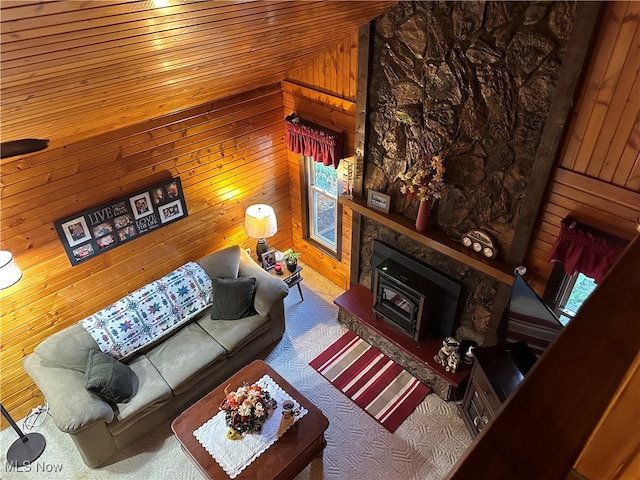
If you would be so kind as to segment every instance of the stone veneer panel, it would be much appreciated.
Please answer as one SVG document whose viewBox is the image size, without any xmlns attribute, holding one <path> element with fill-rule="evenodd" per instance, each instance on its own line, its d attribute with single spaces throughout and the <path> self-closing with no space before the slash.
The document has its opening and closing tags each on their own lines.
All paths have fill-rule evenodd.
<svg viewBox="0 0 640 480">
<path fill-rule="evenodd" d="M 510 246 L 524 191 L 536 156 L 538 145 L 556 86 L 575 12 L 575 2 L 398 2 L 375 22 L 370 79 L 364 187 L 391 194 L 393 210 L 415 219 L 418 201 L 410 201 L 399 192 L 398 174 L 406 172 L 421 158 L 445 151 L 445 186 L 440 200 L 432 210 L 433 223 L 456 239 L 471 228 L 484 228 L 495 238 L 501 251 L 506 251 Z"/>
<path fill-rule="evenodd" d="M 401 194 L 398 174 L 407 172 L 418 160 L 444 151 L 446 172 L 442 197 L 431 210 L 431 224 L 457 240 L 469 229 L 482 228 L 493 236 L 500 252 L 508 251 L 517 225 L 519 212 L 557 82 L 576 10 L 575 2 L 400 2 L 375 21 L 369 85 L 364 187 L 391 194 L 391 210 L 414 219 L 419 203 Z M 359 279 L 364 286 L 370 283 L 371 241 L 379 237 L 463 282 L 463 291 L 459 325 L 456 336 L 482 343 L 491 314 L 498 283 L 478 272 L 370 221 L 365 221 L 362 228 Z"/>
</svg>

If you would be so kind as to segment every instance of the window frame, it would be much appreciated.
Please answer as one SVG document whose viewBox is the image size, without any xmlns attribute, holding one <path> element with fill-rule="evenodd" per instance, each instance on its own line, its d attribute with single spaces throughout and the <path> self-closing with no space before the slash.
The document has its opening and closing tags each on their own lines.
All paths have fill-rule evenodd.
<svg viewBox="0 0 640 480">
<path fill-rule="evenodd" d="M 552 310 L 565 327 L 574 318 L 577 312 L 574 312 L 565 308 L 571 295 L 580 274 L 579 272 L 572 275 L 566 273 L 564 266 L 561 262 L 556 262 L 548 281 L 542 299 Z M 565 323 L 563 317 L 569 318 Z"/>
<path fill-rule="evenodd" d="M 335 198 L 333 198 L 336 204 L 336 249 L 335 251 L 325 244 L 313 237 L 311 233 L 312 225 L 311 221 L 312 217 L 311 212 L 311 195 L 313 191 L 310 184 L 311 177 L 307 163 L 307 158 L 311 162 L 315 162 L 314 158 L 300 155 L 299 160 L 300 171 L 302 231 L 303 239 L 339 262 L 342 256 L 342 204 L 338 201 L 339 193 L 339 180 L 336 187 Z M 339 177 L 339 167 L 337 172 Z"/>
</svg>

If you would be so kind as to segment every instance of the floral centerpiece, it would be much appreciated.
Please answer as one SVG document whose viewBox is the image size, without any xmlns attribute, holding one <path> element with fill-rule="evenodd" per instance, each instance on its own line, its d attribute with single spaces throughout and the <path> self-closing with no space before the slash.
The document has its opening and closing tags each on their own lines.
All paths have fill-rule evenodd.
<svg viewBox="0 0 640 480">
<path fill-rule="evenodd" d="M 260 433 L 264 424 L 277 406 L 277 402 L 271 398 L 269 392 L 263 389 L 259 385 L 255 384 L 250 385 L 246 383 L 234 392 L 229 392 L 225 389 L 226 396 L 220 406 L 220 410 L 225 411 L 225 420 L 230 429 L 227 435 L 230 438 L 236 438 L 246 433 Z"/>
<path fill-rule="evenodd" d="M 441 155 L 436 155 L 431 157 L 430 162 L 422 161 L 419 162 L 407 172 L 399 174 L 398 177 L 403 183 L 400 188 L 401 193 L 406 195 L 410 198 L 416 198 L 421 201 L 427 200 L 440 197 L 440 192 L 444 185 L 443 177 L 445 169 Z"/>
</svg>

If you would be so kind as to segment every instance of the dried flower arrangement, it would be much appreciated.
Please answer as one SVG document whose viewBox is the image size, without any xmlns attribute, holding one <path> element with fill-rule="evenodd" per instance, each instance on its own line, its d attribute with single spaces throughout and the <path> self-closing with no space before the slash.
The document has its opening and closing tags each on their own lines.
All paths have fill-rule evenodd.
<svg viewBox="0 0 640 480">
<path fill-rule="evenodd" d="M 255 384 L 250 385 L 246 383 L 234 392 L 229 392 L 225 389 L 226 396 L 220 406 L 220 410 L 226 411 L 225 418 L 226 423 L 230 430 L 227 435 L 228 438 L 237 438 L 245 433 L 260 433 L 264 424 L 277 406 L 277 402 L 271 398 L 269 392 L 263 389 L 259 385 Z"/>
<path fill-rule="evenodd" d="M 408 172 L 399 174 L 398 177 L 403 183 L 400 188 L 401 193 L 405 194 L 410 198 L 416 198 L 421 201 L 440 197 L 440 193 L 444 185 L 443 179 L 445 170 L 443 163 L 442 155 L 433 155 L 430 161 L 421 161 L 416 163 Z"/>
</svg>

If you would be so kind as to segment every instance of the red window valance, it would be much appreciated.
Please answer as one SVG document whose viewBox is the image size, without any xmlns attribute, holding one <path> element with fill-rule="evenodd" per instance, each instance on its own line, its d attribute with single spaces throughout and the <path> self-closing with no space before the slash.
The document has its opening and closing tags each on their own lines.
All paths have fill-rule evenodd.
<svg viewBox="0 0 640 480">
<path fill-rule="evenodd" d="M 597 233 L 597 230 L 582 225 L 571 219 L 567 218 L 562 221 L 560 233 L 553 246 L 549 258 L 549 262 L 559 262 L 563 263 L 566 273 L 570 275 L 581 273 L 594 279 L 597 284 L 602 280 L 607 272 L 616 261 L 625 247 L 612 243 Z"/>
<path fill-rule="evenodd" d="M 302 119 L 294 113 L 286 117 L 286 137 L 289 150 L 307 156 L 311 156 L 318 162 L 320 162 L 327 166 L 331 165 L 336 169 L 342 156 L 343 140 L 343 133 L 334 131 L 308 121 Z"/>
</svg>

